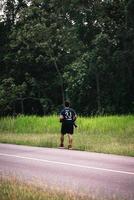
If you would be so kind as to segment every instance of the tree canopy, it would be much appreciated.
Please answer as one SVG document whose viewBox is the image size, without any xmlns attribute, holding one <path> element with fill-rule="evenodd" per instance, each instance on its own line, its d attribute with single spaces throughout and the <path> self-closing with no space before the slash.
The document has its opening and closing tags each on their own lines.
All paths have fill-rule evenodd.
<svg viewBox="0 0 134 200">
<path fill-rule="evenodd" d="M 1 0 L 0 25 L 0 115 L 11 115 L 15 113 L 29 114 L 43 114 L 49 114 L 58 112 L 65 99 L 69 99 L 79 114 L 87 115 L 102 114 L 121 114 L 134 113 L 134 33 L 134 0 L 68 0 Z M 30 101 L 29 107 L 30 111 L 28 113 L 27 102 Z M 40 106 L 42 106 L 42 112 Z"/>
</svg>

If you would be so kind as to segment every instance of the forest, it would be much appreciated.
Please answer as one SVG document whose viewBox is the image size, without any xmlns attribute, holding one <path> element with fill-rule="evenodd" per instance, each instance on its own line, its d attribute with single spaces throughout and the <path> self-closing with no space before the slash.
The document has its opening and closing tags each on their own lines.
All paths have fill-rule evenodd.
<svg viewBox="0 0 134 200">
<path fill-rule="evenodd" d="M 78 114 L 86 116 L 97 115 L 134 114 L 134 0 L 1 0 L 0 3 L 0 116 L 23 114 L 28 115 L 46 115 L 58 113 L 63 105 L 65 100 L 69 100 L 72 107 L 76 110 Z"/>
</svg>

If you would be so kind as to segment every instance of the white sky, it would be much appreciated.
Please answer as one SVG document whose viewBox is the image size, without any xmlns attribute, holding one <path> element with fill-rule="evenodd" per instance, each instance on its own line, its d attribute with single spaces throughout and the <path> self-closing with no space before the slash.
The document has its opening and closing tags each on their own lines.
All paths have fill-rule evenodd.
<svg viewBox="0 0 134 200">
<path fill-rule="evenodd" d="M 4 2 L 3 0 L 0 0 L 0 15 L 4 13 L 3 12 L 2 9 L 3 11 L 2 6 Z"/>
</svg>

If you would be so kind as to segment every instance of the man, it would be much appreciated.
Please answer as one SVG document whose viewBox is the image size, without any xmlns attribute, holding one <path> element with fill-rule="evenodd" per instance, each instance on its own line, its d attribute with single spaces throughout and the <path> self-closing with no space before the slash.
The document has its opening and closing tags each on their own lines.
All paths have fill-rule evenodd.
<svg viewBox="0 0 134 200">
<path fill-rule="evenodd" d="M 60 147 L 62 147 L 63 149 L 64 145 L 64 135 L 67 134 L 68 136 L 68 143 L 69 141 L 68 149 L 72 149 L 72 144 L 73 140 L 72 136 L 74 131 L 74 126 L 77 126 L 74 123 L 75 119 L 76 121 L 77 116 L 75 111 L 71 108 L 70 109 L 70 104 L 67 100 L 65 103 L 65 106 L 63 110 L 61 111 L 60 116 L 60 122 L 62 123 L 61 128 L 61 136 L 60 140 L 61 142 Z"/>
</svg>

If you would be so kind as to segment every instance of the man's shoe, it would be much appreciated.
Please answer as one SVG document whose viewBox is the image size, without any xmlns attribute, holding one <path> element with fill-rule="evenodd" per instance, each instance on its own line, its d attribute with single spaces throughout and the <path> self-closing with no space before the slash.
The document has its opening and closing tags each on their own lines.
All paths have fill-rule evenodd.
<svg viewBox="0 0 134 200">
<path fill-rule="evenodd" d="M 64 144 L 60 144 L 59 148 L 64 148 Z"/>
<path fill-rule="evenodd" d="M 72 150 L 70 149 L 72 149 L 72 145 L 68 145 L 68 149 Z"/>
</svg>

